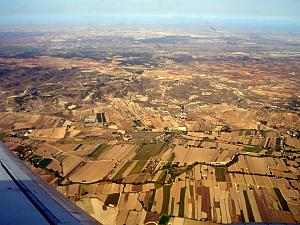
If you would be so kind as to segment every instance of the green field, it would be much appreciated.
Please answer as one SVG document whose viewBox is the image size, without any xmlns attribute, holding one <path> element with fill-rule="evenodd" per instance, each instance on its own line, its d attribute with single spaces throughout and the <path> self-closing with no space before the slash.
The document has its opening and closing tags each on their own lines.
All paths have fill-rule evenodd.
<svg viewBox="0 0 300 225">
<path fill-rule="evenodd" d="M 112 205 L 117 206 L 118 204 L 119 199 L 120 195 L 120 193 L 112 193 L 114 194 L 109 194 L 106 199 L 104 204 L 107 206 Z"/>
<path fill-rule="evenodd" d="M 106 144 L 101 144 L 100 146 L 96 148 L 93 152 L 87 155 L 89 157 L 95 159 L 97 159 L 100 155 L 102 153 L 111 146 Z"/>
<path fill-rule="evenodd" d="M 133 174 L 140 173 L 141 171 L 144 167 L 147 162 L 148 161 L 144 161 L 144 160 L 142 161 L 138 161 L 134 167 L 130 172 L 129 174 L 131 175 Z"/>
<path fill-rule="evenodd" d="M 276 150 L 280 150 L 281 148 L 281 138 L 276 138 L 276 144 L 275 148 Z"/>
<path fill-rule="evenodd" d="M 281 207 L 282 207 L 283 211 L 290 211 L 290 210 L 288 206 L 287 202 L 284 198 L 279 188 L 274 188 L 274 190 L 278 199 L 279 199 Z"/>
<path fill-rule="evenodd" d="M 185 203 L 185 194 L 186 188 L 184 187 L 182 188 L 181 188 L 180 192 L 180 196 L 179 211 L 179 217 L 184 217 L 184 211 L 185 207 L 184 209 Z"/>
<path fill-rule="evenodd" d="M 174 210 L 175 198 L 173 197 L 172 196 L 171 209 L 170 215 L 174 215 Z"/>
<path fill-rule="evenodd" d="M 121 68 L 124 70 L 130 73 L 136 74 L 140 75 L 144 73 L 144 70 L 142 69 L 126 68 Z"/>
<path fill-rule="evenodd" d="M 159 183 L 164 183 L 165 180 L 167 176 L 167 172 L 165 169 L 160 175 L 157 181 Z"/>
<path fill-rule="evenodd" d="M 118 172 L 114 175 L 113 179 L 119 178 L 122 177 L 123 173 L 127 170 L 130 165 L 131 165 L 132 161 L 127 161 L 123 166 L 122 168 L 118 170 Z"/>
<path fill-rule="evenodd" d="M 266 138 L 267 132 L 268 131 L 260 131 L 260 134 L 265 138 Z"/>
<path fill-rule="evenodd" d="M 165 215 L 162 215 L 161 220 L 160 218 L 159 224 L 163 225 L 167 224 L 167 223 L 169 219 L 169 217 Z"/>
<path fill-rule="evenodd" d="M 255 222 L 255 221 L 251 205 L 247 192 L 247 191 L 244 190 L 243 193 L 245 199 L 247 211 L 248 211 L 249 221 L 251 222 Z"/>
<path fill-rule="evenodd" d="M 281 143 L 281 138 L 276 138 L 276 145 L 280 145 Z"/>
<path fill-rule="evenodd" d="M 160 153 L 163 147 L 163 143 L 159 143 L 157 144 L 147 144 L 142 146 L 137 152 L 133 160 L 138 160 L 138 161 L 134 167 L 130 172 L 130 174 L 133 174 L 140 173 L 143 168 L 147 162 L 150 158 L 155 156 Z"/>
<path fill-rule="evenodd" d="M 159 183 L 154 183 L 155 189 L 159 189 L 159 188 L 163 187 L 163 185 Z"/>
<path fill-rule="evenodd" d="M 153 204 L 154 202 L 155 196 L 155 192 L 154 190 L 148 202 L 147 211 L 149 211 L 150 213 Z"/>
<path fill-rule="evenodd" d="M 41 156 L 37 155 L 33 155 L 31 158 L 32 162 L 36 165 L 42 168 L 47 168 L 47 167 L 52 161 L 53 160 L 48 158 L 44 158 Z"/>
<path fill-rule="evenodd" d="M 32 162 L 36 164 L 37 164 L 42 160 L 42 156 L 37 155 L 33 155 L 31 158 Z"/>
<path fill-rule="evenodd" d="M 162 149 L 164 144 L 162 143 L 158 143 L 156 144 L 151 144 L 143 145 L 137 152 L 133 160 L 146 160 L 150 159 L 150 158 L 155 156 L 160 153 Z"/>
<path fill-rule="evenodd" d="M 246 147 L 241 151 L 245 152 L 249 152 L 258 153 L 261 151 L 261 148 L 257 147 Z"/>
<path fill-rule="evenodd" d="M 190 195 L 193 200 L 194 194 L 194 186 L 192 185 L 190 185 Z"/>
<path fill-rule="evenodd" d="M 216 169 L 215 167 L 215 173 L 216 181 L 221 182 L 225 181 L 225 169 L 221 167 L 217 167 Z"/>
<path fill-rule="evenodd" d="M 38 166 L 42 168 L 46 168 L 52 161 L 52 159 L 46 158 L 42 159 L 40 162 L 39 160 Z"/>
<path fill-rule="evenodd" d="M 168 186 L 164 186 L 163 189 L 163 201 L 161 214 L 166 214 L 167 216 L 168 212 L 169 206 L 170 195 L 170 191 L 171 185 L 166 185 Z"/>
</svg>

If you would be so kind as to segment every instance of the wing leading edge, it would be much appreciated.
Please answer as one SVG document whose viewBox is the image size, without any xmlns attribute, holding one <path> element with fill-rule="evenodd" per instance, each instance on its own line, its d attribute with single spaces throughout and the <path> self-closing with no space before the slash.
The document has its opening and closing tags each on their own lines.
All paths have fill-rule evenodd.
<svg viewBox="0 0 300 225">
<path fill-rule="evenodd" d="M 86 225 L 99 225 L 100 223 L 74 204 L 60 193 L 53 189 L 50 185 L 35 174 L 17 157 L 3 145 L 3 144 L 0 140 L 0 218 L 1 224 L 10 225 L 26 224 L 37 225 L 51 224 L 56 225 L 72 224 L 77 225 L 81 224 Z"/>
</svg>

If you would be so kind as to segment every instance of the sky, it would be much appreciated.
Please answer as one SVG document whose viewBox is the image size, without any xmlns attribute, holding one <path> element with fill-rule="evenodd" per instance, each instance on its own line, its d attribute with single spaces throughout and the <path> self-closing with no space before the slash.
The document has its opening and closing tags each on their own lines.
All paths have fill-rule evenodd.
<svg viewBox="0 0 300 225">
<path fill-rule="evenodd" d="M 31 20 L 57 20 L 62 17 L 68 17 L 74 20 L 83 20 L 89 17 L 119 17 L 123 18 L 128 17 L 194 17 L 231 18 L 236 18 L 262 20 L 300 21 L 300 0 L 0 0 L 0 21 L 5 22 L 13 22 Z"/>
</svg>

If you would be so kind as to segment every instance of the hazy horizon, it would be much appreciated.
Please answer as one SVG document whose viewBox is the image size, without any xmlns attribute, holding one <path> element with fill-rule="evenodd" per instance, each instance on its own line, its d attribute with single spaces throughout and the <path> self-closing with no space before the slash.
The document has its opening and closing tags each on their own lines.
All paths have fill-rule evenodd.
<svg viewBox="0 0 300 225">
<path fill-rule="evenodd" d="M 64 27 L 74 28 L 74 26 L 82 28 L 88 28 L 102 26 L 123 27 L 140 27 L 144 26 L 157 27 L 163 27 L 168 26 L 175 27 L 188 26 L 201 27 L 212 26 L 216 28 L 233 27 L 237 27 L 251 29 L 279 30 L 283 30 L 291 32 L 300 32 L 300 21 L 269 20 L 264 20 L 249 18 L 231 18 L 211 17 L 207 17 L 169 16 L 124 16 L 87 16 L 80 18 L 67 15 L 54 16 L 32 16 L 8 18 L 1 17 L 3 18 L 0 22 L 0 27 L 2 31 L 8 30 L 33 29 Z"/>
<path fill-rule="evenodd" d="M 300 1 L 294 0 L 267 0 L 263 1 L 257 0 L 190 0 L 183 1 L 177 0 L 167 0 L 163 1 L 155 0 L 103 0 L 99 1 L 95 0 L 75 0 L 77 1 L 65 0 L 61 1 L 55 0 L 45 0 L 41 1 L 35 0 L 4 0 L 0 2 L 0 25 L 7 25 L 49 24 L 78 23 L 120 22 L 128 23 L 141 22 L 175 21 L 180 22 L 200 20 L 230 20 L 253 21 L 262 23 L 278 22 L 282 24 L 299 24 L 300 18 Z"/>
</svg>

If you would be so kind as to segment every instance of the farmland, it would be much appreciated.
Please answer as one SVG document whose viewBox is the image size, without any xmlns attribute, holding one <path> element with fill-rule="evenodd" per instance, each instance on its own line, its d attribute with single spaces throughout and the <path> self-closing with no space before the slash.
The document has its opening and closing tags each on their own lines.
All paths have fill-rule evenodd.
<svg viewBox="0 0 300 225">
<path fill-rule="evenodd" d="M 78 141 L 74 144 L 69 142 L 54 142 L 38 145 L 34 154 L 30 158 L 33 168 L 41 168 L 50 174 L 54 172 L 60 176 L 59 183 L 55 183 L 57 190 L 62 190 L 65 195 L 96 218 L 102 218 L 94 212 L 105 215 L 105 211 L 99 211 L 102 206 L 108 210 L 119 209 L 113 214 L 117 223 L 128 223 L 134 220 L 145 221 L 169 222 L 181 218 L 185 220 L 207 221 L 217 223 L 260 222 L 266 221 L 271 222 L 281 221 L 287 223 L 296 223 L 300 220 L 298 207 L 300 206 L 299 183 L 299 164 L 290 159 L 298 155 L 297 149 L 285 152 L 278 151 L 274 144 L 274 149 L 267 148 L 266 142 L 262 145 L 258 142 L 249 144 L 248 139 L 255 140 L 255 131 L 247 132 L 227 132 L 210 133 L 192 132 L 184 134 L 175 134 L 170 138 L 168 144 L 161 140 L 153 140 L 147 143 L 141 143 L 133 141 L 108 141 L 97 144 L 97 142 Z M 273 131 L 266 131 L 263 140 L 274 136 Z M 7 139 L 7 144 L 12 141 L 17 139 Z M 246 139 L 242 145 L 240 139 Z"/>
<path fill-rule="evenodd" d="M 91 153 L 87 155 L 88 157 L 96 159 L 100 156 L 100 154 L 106 150 L 108 147 L 109 149 L 109 145 L 108 145 L 102 144 L 104 145 L 101 145 L 98 147 Z"/>
<path fill-rule="evenodd" d="M 60 192 L 103 224 L 223 224 L 257 222 L 300 224 L 300 171 L 299 64 L 300 41 L 289 32 L 269 32 L 254 28 L 250 31 L 241 27 L 224 27 L 224 32 L 213 32 L 206 26 L 155 27 L 95 27 L 94 31 L 84 28 L 53 28 L 34 35 L 31 30 L 22 32 L 24 39 L 12 31 L 10 40 L 0 31 L 0 56 L 0 137 L 8 148 L 17 155 L 34 171 Z M 39 49 L 40 54 L 36 56 L 34 51 L 27 55 L 29 49 Z"/>
</svg>

